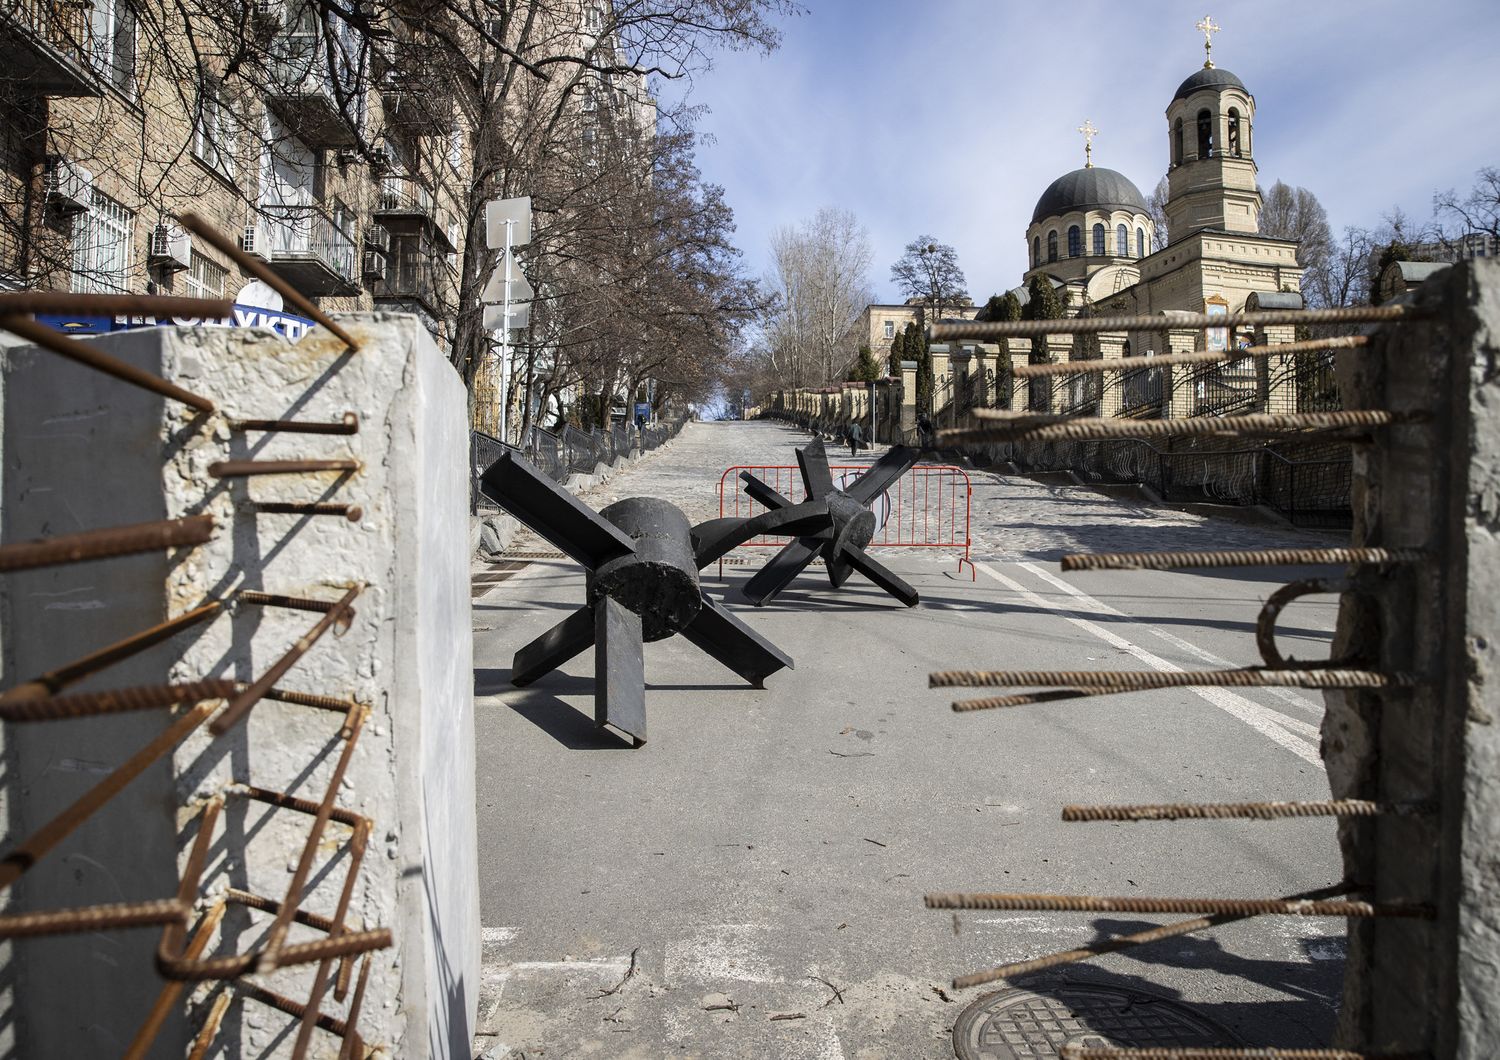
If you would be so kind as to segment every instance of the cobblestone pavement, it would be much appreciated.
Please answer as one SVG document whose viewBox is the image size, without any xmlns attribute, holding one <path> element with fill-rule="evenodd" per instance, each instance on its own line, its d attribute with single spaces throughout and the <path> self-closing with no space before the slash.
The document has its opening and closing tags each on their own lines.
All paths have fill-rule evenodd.
<svg viewBox="0 0 1500 1060">
<path fill-rule="evenodd" d="M 1270 525 L 1261 525 L 1121 500 L 1082 486 L 1050 486 L 1025 477 L 971 470 L 973 555 L 991 559 L 1053 559 L 1067 552 L 1309 547 L 1329 542 L 1329 536 Z M 693 523 L 718 516 L 718 482 L 730 464 L 794 465 L 793 449 L 811 438 L 806 432 L 770 420 L 747 423 L 690 423 L 676 440 L 638 460 L 583 497 L 596 508 L 639 492 L 661 497 L 681 507 Z M 847 447 L 826 442 L 831 463 L 868 465 L 884 451 L 884 446 L 851 458 Z"/>
</svg>

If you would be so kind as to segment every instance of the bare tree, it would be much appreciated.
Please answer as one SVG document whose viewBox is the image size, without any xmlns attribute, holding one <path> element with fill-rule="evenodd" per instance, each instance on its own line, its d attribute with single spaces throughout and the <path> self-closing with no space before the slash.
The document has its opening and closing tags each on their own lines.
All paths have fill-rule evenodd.
<svg viewBox="0 0 1500 1060">
<path fill-rule="evenodd" d="M 791 386 L 815 385 L 839 379 L 855 356 L 859 340 L 850 330 L 865 306 L 873 300 L 868 274 L 873 254 L 866 229 L 849 210 L 826 207 L 797 228 L 781 228 L 771 237 L 774 272 L 767 282 L 777 297 L 762 316 L 763 345 L 774 371 Z"/>
<path fill-rule="evenodd" d="M 1332 267 L 1333 241 L 1325 210 L 1315 195 L 1308 189 L 1290 186 L 1279 180 L 1263 196 L 1263 205 L 1260 217 L 1260 233 L 1268 237 L 1298 241 L 1297 262 L 1304 270 L 1302 292 L 1310 305 L 1321 307 L 1345 303 L 1327 299 L 1337 297 L 1343 278 L 1329 275 Z"/>
<path fill-rule="evenodd" d="M 937 319 L 941 319 L 945 309 L 971 303 L 966 279 L 958 264 L 956 252 L 951 245 L 940 243 L 931 235 L 920 235 L 906 246 L 902 256 L 891 266 L 891 279 L 908 299 L 916 299 Z"/>
<path fill-rule="evenodd" d="M 1434 211 L 1439 223 L 1447 221 L 1442 233 L 1448 242 L 1453 242 L 1465 235 L 1478 234 L 1500 239 L 1500 168 L 1488 165 L 1478 172 L 1475 184 L 1463 199 L 1452 189 L 1436 194 L 1433 199 Z"/>
<path fill-rule="evenodd" d="M 1169 241 L 1169 224 L 1165 208 L 1169 195 L 1169 181 L 1164 175 L 1153 190 L 1148 203 L 1148 212 L 1153 222 L 1152 251 L 1154 252 L 1167 246 Z"/>
</svg>

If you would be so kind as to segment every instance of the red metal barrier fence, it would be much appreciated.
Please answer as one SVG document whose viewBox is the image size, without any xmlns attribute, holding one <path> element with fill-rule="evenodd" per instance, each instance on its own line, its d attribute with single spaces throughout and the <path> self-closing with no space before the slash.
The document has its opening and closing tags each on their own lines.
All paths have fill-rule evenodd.
<svg viewBox="0 0 1500 1060">
<path fill-rule="evenodd" d="M 976 577 L 971 559 L 970 510 L 972 487 L 968 473 L 959 466 L 918 464 L 869 505 L 877 518 L 877 529 L 869 547 L 936 548 L 959 551 L 959 571 L 966 563 Z M 766 509 L 740 489 L 739 473 L 748 471 L 795 504 L 807 498 L 797 465 L 737 465 L 724 470 L 719 483 L 719 516 L 748 518 Z M 837 487 L 846 489 L 869 468 L 865 465 L 834 465 L 830 467 Z M 785 538 L 757 537 L 740 547 L 779 547 L 786 544 Z"/>
</svg>

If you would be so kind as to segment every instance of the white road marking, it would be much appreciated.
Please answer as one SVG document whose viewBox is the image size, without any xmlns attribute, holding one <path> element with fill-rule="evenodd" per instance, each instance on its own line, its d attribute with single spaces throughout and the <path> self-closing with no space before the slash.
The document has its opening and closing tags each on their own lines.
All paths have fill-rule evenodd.
<svg viewBox="0 0 1500 1060">
<path fill-rule="evenodd" d="M 482 944 L 487 945 L 504 945 L 514 940 L 519 932 L 519 928 L 510 926 L 503 926 L 499 927 L 488 927 L 482 928 Z"/>
<path fill-rule="evenodd" d="M 1174 647 L 1196 657 L 1214 667 L 1235 668 L 1235 664 L 1212 653 L 1161 628 L 1141 622 L 1142 627 Z M 1090 602 L 1107 613 L 1119 615 L 1123 613 L 1092 597 L 1051 573 L 1028 562 L 1020 561 L 1018 565 L 1025 567 L 1044 579 L 1070 594 Z M 1288 688 L 1267 688 L 1262 691 L 1320 716 L 1323 712 L 1321 706 L 1308 700 L 1303 694 Z"/>
<path fill-rule="evenodd" d="M 1189 691 L 1241 721 L 1312 765 L 1323 768 L 1318 751 L 1282 726 L 1285 716 L 1221 688 L 1191 688 Z M 1115 633 L 1039 595 L 980 560 L 976 567 L 1035 606 L 1053 612 L 1088 633 L 1128 653 L 1154 669 L 1163 672 L 1182 672 L 1182 668 L 1152 653 Z M 1086 598 L 1102 610 L 1114 610 L 1069 586 L 1073 595 Z M 1044 573 L 1024 561 L 1020 565 L 1039 573 Z"/>
</svg>

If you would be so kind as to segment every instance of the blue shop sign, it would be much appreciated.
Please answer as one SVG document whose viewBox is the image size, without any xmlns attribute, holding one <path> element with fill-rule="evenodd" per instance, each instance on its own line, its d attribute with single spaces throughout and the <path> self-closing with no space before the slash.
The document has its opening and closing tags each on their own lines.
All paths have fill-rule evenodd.
<svg viewBox="0 0 1500 1060">
<path fill-rule="evenodd" d="M 63 333 L 91 335 L 156 326 L 262 327 L 270 329 L 292 341 L 299 339 L 314 326 L 313 320 L 289 313 L 235 303 L 230 318 L 130 316 L 73 316 L 54 314 L 37 314 L 37 321 Z"/>
</svg>

